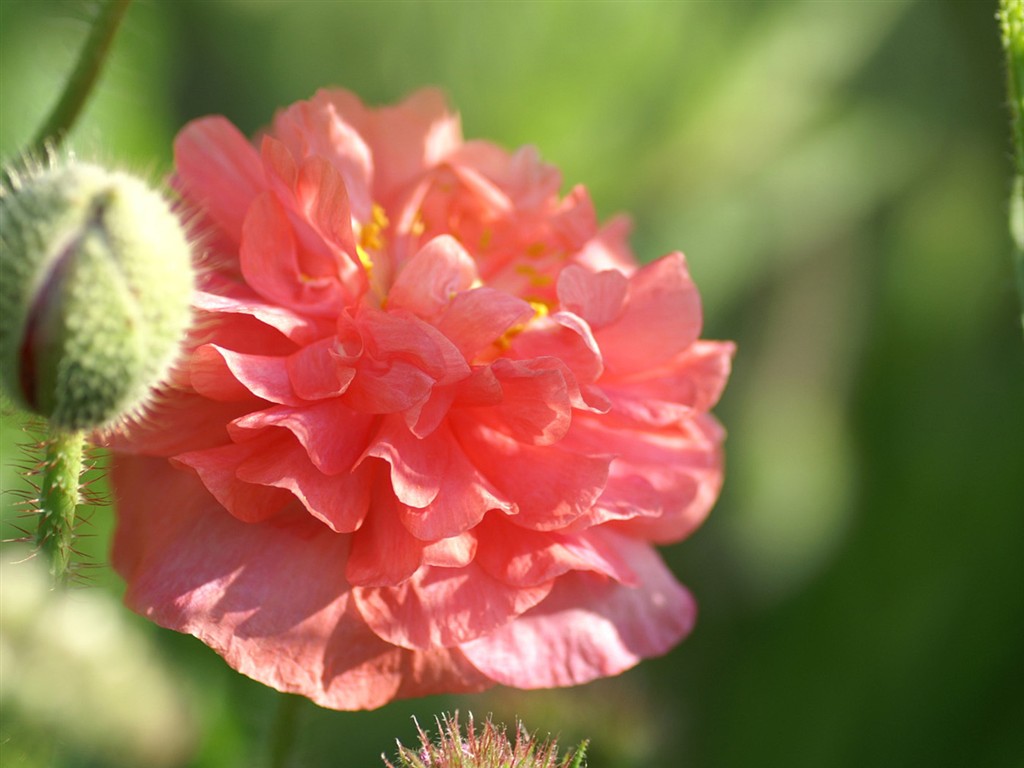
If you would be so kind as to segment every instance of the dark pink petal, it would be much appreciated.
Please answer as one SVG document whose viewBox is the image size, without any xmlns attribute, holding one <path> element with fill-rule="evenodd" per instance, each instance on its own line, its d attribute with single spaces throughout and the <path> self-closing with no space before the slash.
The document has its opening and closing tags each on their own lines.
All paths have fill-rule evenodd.
<svg viewBox="0 0 1024 768">
<path fill-rule="evenodd" d="M 630 278 L 628 297 L 623 311 L 615 321 L 595 332 L 608 372 L 614 374 L 627 374 L 655 367 L 674 357 L 697 339 L 701 326 L 701 311 L 699 295 L 689 275 L 682 254 L 675 253 L 643 267 Z"/>
<path fill-rule="evenodd" d="M 404 504 L 418 508 L 426 507 L 436 498 L 441 487 L 443 476 L 449 465 L 451 453 L 458 448 L 447 434 L 435 433 L 421 440 L 411 433 L 404 422 L 393 417 L 384 419 L 364 455 L 384 459 L 390 466 L 391 485 L 396 496 Z"/>
<path fill-rule="evenodd" d="M 638 586 L 625 586 L 596 573 L 573 572 L 559 578 L 549 596 L 535 608 L 481 637 L 460 646 L 468 659 L 485 675 L 502 684 L 528 689 L 577 685 L 625 671 L 644 659 L 664 654 L 692 630 L 697 610 L 692 597 L 675 579 L 649 545 L 621 536 L 615 547 L 621 556 L 627 559 L 638 578 Z"/>
<path fill-rule="evenodd" d="M 226 510 L 240 520 L 249 523 L 264 521 L 278 513 L 293 499 L 288 491 L 281 489 L 271 489 L 247 483 L 237 478 L 236 473 L 238 466 L 250 458 L 266 450 L 273 442 L 273 438 L 261 438 L 239 444 L 231 443 L 222 446 L 179 454 L 173 458 L 173 464 L 193 469 L 206 488 Z"/>
<path fill-rule="evenodd" d="M 386 485 L 378 483 L 373 490 L 370 511 L 361 527 L 353 535 L 345 576 L 353 586 L 380 587 L 394 587 L 407 581 L 421 565 L 426 544 L 412 536 L 399 521 L 398 510 L 400 505 Z"/>
<path fill-rule="evenodd" d="M 174 144 L 175 161 L 179 189 L 191 203 L 203 209 L 206 215 L 219 225 L 222 234 L 226 234 L 236 243 L 240 242 L 243 222 L 251 204 L 266 187 L 262 165 L 258 154 L 245 137 L 225 118 L 217 116 L 198 119 L 188 124 L 178 135 Z"/>
<path fill-rule="evenodd" d="M 636 577 L 628 563 L 619 553 L 616 546 L 619 536 L 598 528 L 575 534 L 531 531 L 516 525 L 502 515 L 490 515 L 474 532 L 478 540 L 477 561 L 490 575 L 511 586 L 528 587 L 547 582 L 575 570 L 594 571 L 631 586 L 636 585 Z"/>
<path fill-rule="evenodd" d="M 388 309 L 405 309 L 424 319 L 432 319 L 445 308 L 457 294 L 469 289 L 478 278 L 475 262 L 458 241 L 449 235 L 443 235 L 432 239 L 418 251 L 399 273 L 388 293 Z"/>
<path fill-rule="evenodd" d="M 338 532 L 349 533 L 359 528 L 367 514 L 371 499 L 371 472 L 369 467 L 360 467 L 349 473 L 326 475 L 312 463 L 303 446 L 292 436 L 284 432 L 284 436 L 240 463 L 235 472 L 237 478 L 247 483 L 288 490 L 299 500 L 309 513 Z"/>
<path fill-rule="evenodd" d="M 413 649 L 424 649 L 455 646 L 489 633 L 511 621 L 546 597 L 552 587 L 550 583 L 529 588 L 515 588 L 502 584 L 489 576 L 475 564 L 460 569 L 425 567 L 398 586 L 386 588 L 358 587 L 353 590 L 357 607 L 366 622 L 381 639 L 398 646 Z"/>
<path fill-rule="evenodd" d="M 373 416 L 353 411 L 340 401 L 332 398 L 299 407 L 277 406 L 248 414 L 234 421 L 229 427 L 229 431 L 235 439 L 248 440 L 268 427 L 280 427 L 288 430 L 298 439 L 317 468 L 330 476 L 350 471 L 363 452 L 376 422 Z"/>
<path fill-rule="evenodd" d="M 455 432 L 459 443 L 478 469 L 502 495 L 517 506 L 518 513 L 513 519 L 515 523 L 535 530 L 555 530 L 566 526 L 588 511 L 601 493 L 607 480 L 610 456 L 592 455 L 563 450 L 558 446 L 535 446 L 524 444 L 501 433 L 465 418 L 460 413 Z"/>
<path fill-rule="evenodd" d="M 486 287 L 482 287 L 458 294 L 438 321 L 437 326 L 456 346 L 469 361 L 496 342 L 508 331 L 517 325 L 522 324 L 534 316 L 535 311 L 527 302 L 506 293 Z"/>
</svg>

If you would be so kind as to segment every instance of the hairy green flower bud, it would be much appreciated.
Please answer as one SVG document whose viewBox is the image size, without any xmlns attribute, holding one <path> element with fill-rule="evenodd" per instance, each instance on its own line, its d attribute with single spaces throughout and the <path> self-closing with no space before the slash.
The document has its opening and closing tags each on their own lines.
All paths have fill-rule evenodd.
<svg viewBox="0 0 1024 768">
<path fill-rule="evenodd" d="M 0 301 L 0 383 L 14 403 L 48 418 L 55 427 L 72 430 L 101 427 L 138 408 L 154 384 L 167 373 L 189 321 L 193 276 L 189 246 L 180 224 L 164 199 L 137 178 L 93 165 L 73 162 L 32 172 L 0 192 Z"/>
</svg>

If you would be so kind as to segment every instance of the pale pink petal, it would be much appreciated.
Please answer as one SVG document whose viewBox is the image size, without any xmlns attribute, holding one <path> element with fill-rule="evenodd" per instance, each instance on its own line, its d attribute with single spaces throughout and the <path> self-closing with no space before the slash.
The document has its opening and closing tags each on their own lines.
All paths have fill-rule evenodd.
<svg viewBox="0 0 1024 768">
<path fill-rule="evenodd" d="M 632 227 L 632 222 L 628 216 L 618 215 L 609 220 L 584 246 L 574 257 L 574 261 L 596 272 L 607 270 L 616 270 L 628 276 L 633 274 L 637 268 L 637 262 L 628 244 L 628 240 Z"/>
<path fill-rule="evenodd" d="M 493 289 L 483 287 L 457 294 L 436 325 L 457 347 L 467 359 L 472 359 L 479 353 L 496 342 L 509 330 L 533 317 L 535 311 L 526 301 Z"/>
<path fill-rule="evenodd" d="M 456 646 L 486 634 L 508 623 L 545 598 L 551 590 L 551 583 L 528 588 L 509 587 L 490 577 L 475 564 L 471 563 L 463 569 L 424 567 L 400 585 L 391 588 L 357 587 L 353 590 L 356 604 L 362 617 L 375 633 L 385 641 L 404 648 L 421 649 Z"/>
<path fill-rule="evenodd" d="M 501 684 L 528 689 L 577 685 L 623 672 L 645 658 L 664 654 L 692 630 L 697 610 L 691 595 L 678 583 L 649 545 L 621 537 L 615 549 L 628 560 L 638 579 L 637 587 L 621 585 L 601 575 L 578 572 L 559 577 L 550 595 L 535 608 L 478 639 L 462 644 L 461 649 L 478 670 Z"/>
<path fill-rule="evenodd" d="M 249 284 L 267 301 L 302 310 L 306 314 L 330 317 L 335 316 L 345 297 L 334 270 L 326 270 L 326 263 L 333 260 L 325 254 L 313 255 L 309 250 L 301 249 L 288 213 L 270 193 L 263 193 L 252 205 L 243 227 L 239 254 L 242 273 Z M 303 267 L 312 267 L 309 272 Z"/>
<path fill-rule="evenodd" d="M 245 137 L 226 119 L 218 116 L 198 119 L 186 125 L 175 140 L 174 149 L 178 188 L 186 196 L 220 227 L 220 232 L 229 236 L 236 244 L 240 241 L 243 222 L 253 201 L 266 187 L 260 156 Z"/>
<path fill-rule="evenodd" d="M 268 329 L 275 329 L 286 338 L 298 344 L 308 343 L 329 334 L 333 328 L 334 322 L 326 323 L 320 319 L 306 317 L 287 308 L 270 303 L 253 293 L 246 295 L 234 295 L 222 282 L 220 294 L 200 292 L 193 295 L 193 305 L 198 309 L 211 313 L 254 317 Z M 257 336 L 260 344 L 264 347 L 263 351 L 267 353 L 275 351 L 266 349 L 266 340 Z M 218 338 L 222 330 L 218 328 Z"/>
<path fill-rule="evenodd" d="M 621 313 L 627 295 L 628 281 L 624 274 L 616 270 L 597 272 L 575 265 L 570 264 L 559 273 L 557 284 L 558 297 L 562 308 L 579 316 L 594 330 L 608 325 L 617 319 Z"/>
<path fill-rule="evenodd" d="M 602 382 L 602 390 L 609 399 L 616 414 L 657 426 L 668 426 L 710 410 L 717 402 L 723 390 L 731 369 L 731 361 L 735 348 L 731 343 L 698 341 L 691 345 L 681 354 L 661 368 L 656 368 L 621 382 L 611 381 Z"/>
<path fill-rule="evenodd" d="M 475 534 L 467 531 L 456 536 L 437 540 L 426 546 L 423 551 L 423 561 L 425 565 L 447 568 L 461 568 L 467 566 L 475 557 L 477 549 L 477 538 Z"/>
<path fill-rule="evenodd" d="M 682 254 L 675 253 L 643 267 L 631 277 L 626 305 L 616 321 L 594 332 L 609 373 L 622 374 L 648 369 L 674 357 L 697 339 L 701 325 L 701 309 L 699 296 L 686 268 Z"/>
<path fill-rule="evenodd" d="M 357 370 L 349 364 L 340 350 L 337 338 L 327 338 L 306 346 L 291 355 L 286 362 L 287 377 L 296 394 L 301 398 L 307 400 L 318 400 L 335 397 L 345 392 L 355 376 Z"/>
<path fill-rule="evenodd" d="M 720 491 L 722 477 L 721 430 L 711 417 L 701 416 L 680 426 L 664 428 L 638 427 L 626 424 L 606 425 L 595 419 L 582 417 L 577 420 L 569 442 L 579 451 L 603 449 L 615 455 L 608 472 L 608 480 L 603 492 L 592 508 L 575 523 L 576 527 L 591 526 L 614 520 L 626 520 L 620 525 L 632 535 L 661 543 L 677 541 L 686 536 L 703 521 Z"/>
<path fill-rule="evenodd" d="M 298 405 L 301 401 L 292 389 L 289 379 L 286 358 L 239 353 L 213 344 L 207 344 L 197 349 L 190 360 L 190 374 L 192 386 L 200 393 L 212 399 L 227 400 L 245 399 L 253 397 L 279 404 Z"/>
<path fill-rule="evenodd" d="M 432 319 L 445 308 L 457 294 L 468 289 L 478 278 L 475 262 L 458 242 L 450 236 L 444 235 L 432 239 L 405 265 L 390 289 L 388 295 L 388 308 L 403 308 L 424 319 Z"/>
</svg>

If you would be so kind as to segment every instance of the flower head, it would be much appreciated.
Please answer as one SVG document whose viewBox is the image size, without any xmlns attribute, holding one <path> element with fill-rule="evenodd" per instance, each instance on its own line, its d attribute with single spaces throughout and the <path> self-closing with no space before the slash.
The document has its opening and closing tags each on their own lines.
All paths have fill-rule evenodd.
<svg viewBox="0 0 1024 768">
<path fill-rule="evenodd" d="M 458 121 L 435 90 L 422 90 L 396 106 L 371 110 L 348 92 L 330 89 L 280 112 L 255 147 L 222 117 L 190 123 L 176 139 L 176 183 L 208 251 L 195 308 L 200 318 L 186 360 L 143 427 L 117 439 L 114 477 L 120 516 L 113 561 L 128 582 L 127 603 L 162 625 L 197 635 L 246 675 L 336 709 L 372 708 L 398 697 L 483 689 L 495 683 L 525 688 L 571 685 L 614 674 L 672 647 L 692 629 L 696 607 L 653 548 L 686 537 L 705 517 L 720 488 L 722 430 L 709 414 L 727 379 L 732 345 L 700 340 L 701 306 L 681 253 L 639 268 L 626 244 L 625 219 L 599 227 L 584 188 L 560 196 L 561 176 L 529 147 L 510 153 L 489 143 L 462 140 Z"/>
</svg>

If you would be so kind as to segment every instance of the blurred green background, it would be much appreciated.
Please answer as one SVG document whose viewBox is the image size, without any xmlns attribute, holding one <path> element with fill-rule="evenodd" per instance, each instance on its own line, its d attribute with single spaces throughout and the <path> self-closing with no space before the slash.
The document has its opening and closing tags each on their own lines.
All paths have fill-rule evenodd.
<svg viewBox="0 0 1024 768">
<path fill-rule="evenodd" d="M 738 340 L 734 375 L 717 413 L 729 430 L 727 480 L 720 502 L 701 531 L 664 555 L 702 605 L 697 630 L 681 647 L 618 678 L 574 690 L 435 698 L 399 703 L 370 713 L 335 713 L 299 704 L 297 766 L 372 766 L 416 735 L 410 716 L 429 726 L 437 713 L 456 708 L 560 735 L 565 746 L 589 736 L 594 767 L 1024 766 L 1024 345 L 1004 220 L 1012 161 L 994 1 L 893 0 L 878 2 L 368 2 L 143 0 L 132 6 L 102 82 L 72 138 L 79 155 L 108 160 L 160 179 L 169 167 L 171 139 L 185 120 L 208 113 L 224 113 L 249 134 L 268 122 L 274 110 L 336 83 L 375 103 L 393 102 L 422 84 L 441 85 L 461 112 L 465 134 L 513 147 L 530 142 L 573 183 L 587 184 L 603 219 L 626 210 L 636 219 L 633 245 L 644 260 L 682 248 L 705 298 L 706 337 Z M 148 707 L 197 768 L 260 768 L 280 696 L 230 671 L 199 642 L 121 616 L 162 669 L 173 691 Z M 90 3 L 0 0 L 0 154 L 14 157 L 50 109 L 87 29 Z M 13 673 L 5 644 L 6 701 L 0 731 L 0 761 L 5 766 L 153 764 L 130 752 L 88 745 L 103 708 L 85 700 L 59 717 L 82 718 L 86 728 L 11 703 L 13 686 L 36 684 Z M 118 594 L 121 586 L 103 563 L 112 512 L 101 507 L 92 517 L 83 546 L 101 564 L 89 572 L 97 588 L 75 592 L 78 602 Z M 7 412 L 2 440 L 3 488 L 18 488 L 20 421 Z"/>
</svg>

